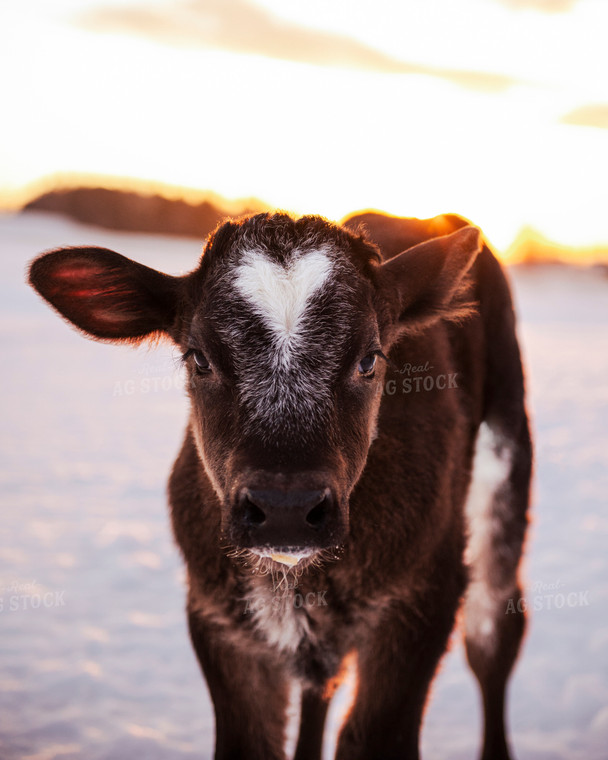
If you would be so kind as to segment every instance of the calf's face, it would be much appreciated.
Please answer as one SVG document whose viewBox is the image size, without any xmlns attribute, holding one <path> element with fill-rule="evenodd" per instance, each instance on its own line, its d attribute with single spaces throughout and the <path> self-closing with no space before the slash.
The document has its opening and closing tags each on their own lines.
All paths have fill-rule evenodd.
<svg viewBox="0 0 608 760">
<path fill-rule="evenodd" d="M 371 280 L 364 272 L 378 256 L 370 246 L 356 244 L 341 231 L 312 220 L 299 225 L 285 216 L 225 227 L 208 246 L 199 283 L 201 298 L 192 311 L 184 345 L 193 415 L 193 432 L 202 461 L 222 504 L 222 523 L 228 544 L 247 549 L 263 556 L 281 556 L 288 562 L 342 543 L 348 530 L 348 497 L 362 470 L 373 435 L 383 376 L 382 345 Z"/>
<path fill-rule="evenodd" d="M 383 264 L 375 248 L 362 238 L 317 217 L 293 218 L 281 214 L 255 216 L 239 223 L 227 222 L 210 238 L 198 268 L 184 277 L 170 277 L 104 249 L 81 248 L 63 249 L 40 256 L 30 267 L 30 282 L 58 310 L 85 333 L 97 339 L 137 341 L 159 333 L 168 335 L 180 347 L 189 380 L 187 385 L 191 403 L 191 430 L 203 467 L 217 495 L 221 511 L 223 545 L 293 566 L 345 541 L 348 534 L 349 497 L 363 469 L 374 437 L 387 357 L 391 345 L 402 333 L 459 312 L 463 278 L 480 247 L 479 233 L 471 227 L 419 245 Z"/>
</svg>

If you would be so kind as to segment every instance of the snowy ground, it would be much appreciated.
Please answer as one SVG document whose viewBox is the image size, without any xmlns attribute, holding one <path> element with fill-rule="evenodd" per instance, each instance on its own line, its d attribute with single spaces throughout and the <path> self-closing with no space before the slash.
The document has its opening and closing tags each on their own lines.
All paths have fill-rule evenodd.
<svg viewBox="0 0 608 760">
<path fill-rule="evenodd" d="M 183 567 L 171 539 L 165 504 L 165 482 L 185 424 L 186 403 L 170 348 L 136 350 L 90 343 L 65 326 L 24 284 L 25 263 L 47 247 L 87 243 L 108 246 L 173 274 L 193 267 L 200 250 L 198 243 L 90 229 L 41 213 L 0 218 L 0 328 L 2 336 L 2 420 L 0 451 L 3 519 L 0 524 L 0 758 L 58 758 L 170 760 L 211 757 L 213 720 L 208 697 L 185 631 Z M 548 267 L 512 272 L 526 362 L 537 451 L 534 517 L 525 570 L 527 600 L 536 607 L 509 694 L 511 735 L 519 760 L 604 760 L 608 755 L 608 508 L 608 278 L 600 272 Z M 477 695 L 457 635 L 435 683 L 422 737 L 425 758 L 474 759 L 481 725 Z M 334 736 L 339 723 L 339 704 L 330 721 Z"/>
</svg>

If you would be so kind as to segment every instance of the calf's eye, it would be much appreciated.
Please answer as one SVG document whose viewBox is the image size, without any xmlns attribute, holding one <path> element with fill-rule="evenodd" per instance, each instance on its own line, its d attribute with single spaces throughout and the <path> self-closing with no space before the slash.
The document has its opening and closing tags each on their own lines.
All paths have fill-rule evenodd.
<svg viewBox="0 0 608 760">
<path fill-rule="evenodd" d="M 358 367 L 358 371 L 361 376 L 370 377 L 374 376 L 376 361 L 376 354 L 369 354 L 364 357 L 360 360 Z"/>
<path fill-rule="evenodd" d="M 211 371 L 211 367 L 209 362 L 205 355 L 201 352 L 193 349 L 192 354 L 196 366 L 197 372 L 203 374 L 207 373 Z"/>
</svg>

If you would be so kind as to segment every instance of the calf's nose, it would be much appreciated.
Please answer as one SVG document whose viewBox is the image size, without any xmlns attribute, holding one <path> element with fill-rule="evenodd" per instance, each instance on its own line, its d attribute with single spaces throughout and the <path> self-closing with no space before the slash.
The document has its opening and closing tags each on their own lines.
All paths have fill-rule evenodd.
<svg viewBox="0 0 608 760">
<path fill-rule="evenodd" d="M 312 544 L 326 525 L 333 509 L 333 497 L 330 489 L 302 490 L 253 489 L 243 488 L 240 493 L 239 504 L 240 518 L 243 527 L 251 537 L 252 544 L 259 546 L 292 547 L 304 546 Z"/>
</svg>

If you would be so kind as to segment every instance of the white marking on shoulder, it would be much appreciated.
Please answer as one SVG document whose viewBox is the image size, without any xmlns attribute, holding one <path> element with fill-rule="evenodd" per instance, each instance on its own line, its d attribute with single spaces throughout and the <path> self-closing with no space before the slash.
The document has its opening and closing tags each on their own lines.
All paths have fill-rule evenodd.
<svg viewBox="0 0 608 760">
<path fill-rule="evenodd" d="M 276 341 L 283 350 L 288 350 L 290 340 L 297 337 L 309 301 L 320 289 L 326 281 L 332 269 L 332 264 L 326 250 L 322 248 L 304 252 L 295 251 L 286 266 L 273 261 L 262 251 L 256 250 L 246 252 L 236 269 L 235 285 L 240 294 L 250 303 L 272 333 Z"/>
</svg>

